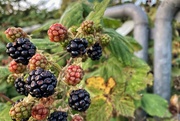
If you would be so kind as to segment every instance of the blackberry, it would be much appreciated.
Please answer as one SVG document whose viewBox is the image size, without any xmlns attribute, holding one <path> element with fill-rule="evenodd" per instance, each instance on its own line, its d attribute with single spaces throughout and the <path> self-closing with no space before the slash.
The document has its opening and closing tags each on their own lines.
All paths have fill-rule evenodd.
<svg viewBox="0 0 180 121">
<path fill-rule="evenodd" d="M 54 88 L 56 87 L 57 81 L 56 77 L 49 71 L 44 70 L 40 68 L 37 69 L 32 71 L 31 71 L 28 78 L 27 79 L 27 83 L 26 88 L 31 96 L 38 98 L 46 97 L 51 96 L 55 92 Z"/>
<path fill-rule="evenodd" d="M 86 53 L 86 49 L 88 45 L 88 41 L 84 38 L 77 38 L 75 39 L 70 41 L 66 49 L 67 49 L 68 52 L 70 52 L 72 57 L 78 57 L 84 55 Z"/>
<path fill-rule="evenodd" d="M 96 43 L 88 50 L 87 51 L 88 56 L 93 60 L 99 60 L 102 55 L 102 48 L 99 43 Z"/>
<path fill-rule="evenodd" d="M 17 78 L 14 83 L 15 88 L 17 92 L 23 95 L 27 96 L 28 94 L 28 93 L 25 87 L 26 83 L 24 82 L 23 78 Z"/>
<path fill-rule="evenodd" d="M 6 46 L 7 50 L 6 51 L 9 56 L 15 60 L 13 61 L 16 61 L 18 63 L 22 63 L 23 65 L 27 65 L 32 56 L 36 53 L 36 47 L 32 44 L 34 43 L 31 43 L 29 39 L 25 38 L 18 38 L 15 42 L 11 43 L 8 43 Z"/>
<path fill-rule="evenodd" d="M 68 116 L 67 112 L 58 111 L 54 111 L 56 112 L 51 113 L 49 119 L 48 117 L 48 121 L 67 121 L 67 116 Z"/>
<path fill-rule="evenodd" d="M 77 89 L 79 90 L 73 90 L 70 94 L 70 96 L 68 100 L 69 105 L 72 109 L 82 112 L 82 111 L 86 111 L 89 107 L 91 102 L 90 95 L 86 90 L 82 89 Z"/>
</svg>

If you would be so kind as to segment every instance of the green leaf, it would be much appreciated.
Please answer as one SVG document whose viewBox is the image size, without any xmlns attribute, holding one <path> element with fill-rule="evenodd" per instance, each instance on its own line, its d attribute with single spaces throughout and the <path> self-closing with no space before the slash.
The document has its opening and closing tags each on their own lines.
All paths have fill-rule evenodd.
<svg viewBox="0 0 180 121">
<path fill-rule="evenodd" d="M 153 78 L 152 74 L 148 74 L 149 70 L 150 72 L 150 67 L 142 60 L 136 57 L 133 57 L 132 59 L 132 63 L 133 62 L 131 66 L 127 66 L 122 69 L 122 75 L 124 79 L 126 85 L 125 88 L 125 93 L 131 95 L 133 97 L 137 96 L 139 91 L 140 91 L 144 90 L 147 86 L 147 84 L 152 85 L 152 82 Z"/>
<path fill-rule="evenodd" d="M 63 14 L 60 19 L 59 23 L 60 23 L 66 27 L 69 28 L 69 27 L 78 25 L 82 22 L 84 18 L 83 17 L 83 7 L 82 2 L 75 2 L 73 3 L 69 6 L 68 7 Z"/>
<path fill-rule="evenodd" d="M 134 100 L 130 97 L 126 95 L 123 95 L 122 91 L 124 90 L 120 89 L 122 87 L 120 86 L 116 86 L 115 90 L 114 91 L 111 96 L 112 102 L 114 106 L 115 109 L 119 115 L 127 117 L 134 117 L 134 113 L 135 109 Z"/>
<path fill-rule="evenodd" d="M 50 49 L 56 48 L 57 47 L 61 45 L 58 43 L 51 42 L 50 40 L 46 38 L 47 39 L 31 39 L 31 41 L 37 48 L 41 50 Z"/>
<path fill-rule="evenodd" d="M 109 0 L 104 0 L 101 2 L 96 4 L 93 11 L 91 12 L 90 13 L 86 18 L 86 20 L 90 20 L 94 22 L 95 26 L 96 25 L 100 24 L 100 22 L 104 14 L 104 10 L 105 11 L 107 7 L 109 2 L 111 1 Z"/>
<path fill-rule="evenodd" d="M 11 121 L 12 120 L 9 114 L 9 111 L 11 107 L 12 106 L 8 105 L 4 108 L 4 110 L 0 112 L 0 121 Z"/>
<path fill-rule="evenodd" d="M 157 116 L 162 118 L 166 117 L 170 117 L 171 115 L 168 109 L 168 102 L 166 100 L 159 96 L 154 94 L 143 94 L 143 96 L 141 100 L 141 106 L 149 115 L 153 116 Z"/>
<path fill-rule="evenodd" d="M 119 59 L 126 65 L 131 65 L 132 61 L 131 60 L 132 55 L 133 57 L 133 53 L 131 52 L 129 47 L 127 43 L 128 43 L 126 39 L 114 30 L 112 29 L 104 29 L 105 34 L 106 32 L 110 37 L 111 35 L 111 40 L 107 47 L 107 48 L 111 53 L 112 54 Z"/>
<path fill-rule="evenodd" d="M 32 33 L 36 33 L 42 31 L 47 31 L 51 25 L 58 22 L 60 20 L 58 19 L 51 19 L 53 20 L 49 20 L 42 25 L 37 29 L 32 32 Z"/>
<path fill-rule="evenodd" d="M 4 66 L 0 66 L 0 79 L 2 79 L 9 75 L 10 74 L 10 70 L 9 72 L 8 67 Z"/>
<path fill-rule="evenodd" d="M 128 43 L 127 43 L 129 47 L 132 51 L 132 52 L 136 52 L 142 49 L 142 46 L 133 38 L 129 36 L 126 36 L 125 39 L 126 39 Z"/>
<path fill-rule="evenodd" d="M 103 27 L 107 28 L 111 28 L 116 29 L 122 25 L 120 24 L 122 24 L 120 20 L 107 17 L 105 17 L 104 16 L 103 20 L 102 24 L 103 22 Z"/>
<path fill-rule="evenodd" d="M 113 108 L 110 102 L 107 102 L 109 101 L 105 99 L 107 98 L 98 96 L 96 97 L 91 100 L 91 104 L 88 110 L 87 111 L 86 120 L 89 121 L 109 121 L 112 115 Z"/>
</svg>

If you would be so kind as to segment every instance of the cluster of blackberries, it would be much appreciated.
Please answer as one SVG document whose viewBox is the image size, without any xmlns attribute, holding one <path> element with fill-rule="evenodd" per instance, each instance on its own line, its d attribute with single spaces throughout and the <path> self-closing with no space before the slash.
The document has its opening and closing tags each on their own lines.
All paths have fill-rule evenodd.
<svg viewBox="0 0 180 121">
<path fill-rule="evenodd" d="M 55 76 L 49 71 L 39 68 L 38 69 L 31 71 L 28 78 L 27 79 L 26 90 L 28 90 L 29 94 L 34 97 L 38 98 L 47 97 L 53 94 L 54 94 L 56 85 L 57 84 L 57 80 Z"/>
<path fill-rule="evenodd" d="M 16 61 L 18 63 L 22 63 L 23 65 L 27 65 L 32 56 L 35 55 L 36 51 L 36 47 L 32 44 L 34 43 L 31 43 L 29 39 L 25 38 L 18 38 L 15 42 L 11 43 L 8 43 L 6 46 L 7 50 L 6 51 L 9 56 L 15 60 L 13 61 Z"/>
<path fill-rule="evenodd" d="M 84 38 L 77 38 L 72 40 L 71 40 L 68 45 L 66 49 L 67 49 L 67 50 L 71 55 L 73 58 L 82 56 L 83 55 L 87 52 L 88 56 L 93 60 L 99 60 L 102 55 L 102 48 L 99 43 L 95 43 L 91 48 L 87 50 L 88 45 L 88 41 Z"/>
<path fill-rule="evenodd" d="M 93 60 L 99 60 L 102 55 L 102 48 L 99 43 L 95 43 L 87 52 L 88 56 Z"/>
<path fill-rule="evenodd" d="M 79 90 L 74 90 L 70 93 L 70 97 L 68 101 L 70 107 L 75 110 L 78 111 L 83 112 L 81 111 L 86 111 L 89 107 L 91 102 L 90 95 L 86 90 L 82 89 L 77 89 Z"/>
<path fill-rule="evenodd" d="M 70 41 L 70 42 L 67 47 L 67 51 L 70 52 L 71 56 L 74 57 L 78 57 L 84 55 L 86 53 L 86 49 L 88 46 L 88 41 L 84 38 L 77 38 L 75 39 Z"/>
</svg>

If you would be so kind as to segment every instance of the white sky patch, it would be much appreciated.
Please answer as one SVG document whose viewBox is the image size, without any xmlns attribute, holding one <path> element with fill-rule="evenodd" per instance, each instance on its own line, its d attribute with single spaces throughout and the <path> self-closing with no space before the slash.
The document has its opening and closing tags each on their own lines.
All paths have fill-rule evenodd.
<svg viewBox="0 0 180 121">
<path fill-rule="evenodd" d="M 27 1 L 29 4 L 28 4 L 25 2 L 21 1 L 20 4 L 22 7 L 26 8 L 30 7 L 30 4 L 33 5 L 40 5 L 39 8 L 40 9 L 48 9 L 48 11 L 52 11 L 51 10 L 60 8 L 61 2 L 63 1 L 59 0 L 27 0 Z M 15 8 L 17 7 L 15 6 L 14 6 Z M 45 4 L 42 4 L 43 3 Z"/>
</svg>

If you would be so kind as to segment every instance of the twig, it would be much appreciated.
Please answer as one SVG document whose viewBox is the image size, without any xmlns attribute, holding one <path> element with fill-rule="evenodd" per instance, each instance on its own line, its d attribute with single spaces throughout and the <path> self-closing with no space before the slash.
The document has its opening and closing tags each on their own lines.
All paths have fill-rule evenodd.
<svg viewBox="0 0 180 121">
<path fill-rule="evenodd" d="M 0 93 L 0 97 L 1 97 L 7 101 L 11 102 L 12 105 L 14 102 L 15 101 L 13 101 L 2 93 Z"/>
</svg>

